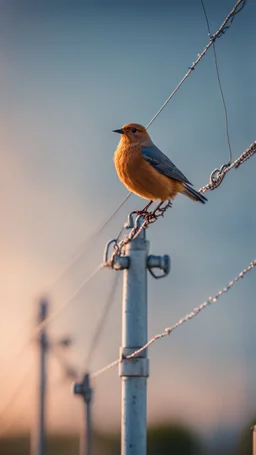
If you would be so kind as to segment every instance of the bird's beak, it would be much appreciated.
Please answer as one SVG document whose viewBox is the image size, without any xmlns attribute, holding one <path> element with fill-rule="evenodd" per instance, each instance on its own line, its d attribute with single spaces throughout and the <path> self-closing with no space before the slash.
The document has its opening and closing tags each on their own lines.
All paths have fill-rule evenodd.
<svg viewBox="0 0 256 455">
<path fill-rule="evenodd" d="M 125 134 L 123 130 L 124 129 L 115 129 L 117 130 L 113 130 L 113 132 L 121 134 Z"/>
</svg>

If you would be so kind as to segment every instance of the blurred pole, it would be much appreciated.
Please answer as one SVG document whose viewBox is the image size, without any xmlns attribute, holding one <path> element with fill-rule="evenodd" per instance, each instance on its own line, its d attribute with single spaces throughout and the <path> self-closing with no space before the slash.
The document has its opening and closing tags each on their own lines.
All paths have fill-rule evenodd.
<svg viewBox="0 0 256 455">
<path fill-rule="evenodd" d="M 256 455 L 256 424 L 253 428 L 253 454 L 251 455 Z"/>
<path fill-rule="evenodd" d="M 84 431 L 82 430 L 80 438 L 80 447 L 79 451 L 80 455 L 92 455 L 92 414 L 91 410 L 92 396 L 92 389 L 90 386 L 90 377 L 89 373 L 86 373 L 83 378 L 83 381 L 80 383 L 74 383 L 74 394 L 82 396 L 84 401 L 84 414 L 85 412 L 84 419 L 85 417 L 84 423 L 85 423 L 84 427 Z"/>
<path fill-rule="evenodd" d="M 46 432 L 45 428 L 46 392 L 46 376 L 46 360 L 48 344 L 47 332 L 44 326 L 40 331 L 39 339 L 40 357 L 39 370 L 39 374 L 38 395 L 39 393 L 38 402 L 37 419 L 36 424 L 35 445 L 32 453 L 36 455 L 45 455 L 45 446 Z M 47 317 L 48 313 L 48 303 L 45 299 L 40 300 L 38 324 L 42 323 Z"/>
</svg>

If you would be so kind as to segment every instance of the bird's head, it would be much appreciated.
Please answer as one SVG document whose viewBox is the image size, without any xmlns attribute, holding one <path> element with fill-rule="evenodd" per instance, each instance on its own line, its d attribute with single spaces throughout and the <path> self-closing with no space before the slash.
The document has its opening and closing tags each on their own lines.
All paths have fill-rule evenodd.
<svg viewBox="0 0 256 455">
<path fill-rule="evenodd" d="M 151 144 L 152 144 L 152 142 L 147 132 L 146 128 L 139 124 L 134 123 L 130 123 L 125 125 L 120 129 L 114 130 L 112 131 L 118 133 L 121 135 L 121 141 L 129 142 L 130 144 L 147 146 Z"/>
</svg>

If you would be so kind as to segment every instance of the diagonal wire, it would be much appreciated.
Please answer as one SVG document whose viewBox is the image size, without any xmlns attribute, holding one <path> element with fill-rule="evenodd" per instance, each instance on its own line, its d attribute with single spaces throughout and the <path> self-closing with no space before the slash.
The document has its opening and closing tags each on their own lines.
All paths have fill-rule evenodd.
<svg viewBox="0 0 256 455">
<path fill-rule="evenodd" d="M 102 268 L 104 266 L 101 264 L 90 274 L 86 278 L 75 292 L 65 301 L 63 303 L 60 307 L 47 318 L 36 326 L 32 334 L 26 342 L 21 348 L 18 352 L 13 358 L 12 361 L 7 370 L 3 371 L 6 378 L 10 373 L 17 361 L 22 355 L 33 341 L 35 337 L 39 334 L 42 329 L 46 326 L 54 319 L 65 309 L 70 305 L 75 298 L 79 296 L 79 294 L 83 291 L 86 286 Z"/>
<path fill-rule="evenodd" d="M 63 268 L 63 269 L 55 279 L 49 287 L 47 292 L 51 293 L 57 285 L 68 273 L 71 269 L 78 261 L 83 254 L 85 254 L 93 244 L 92 240 L 96 238 L 105 228 L 110 222 L 130 197 L 132 193 L 128 193 L 126 196 L 109 218 L 99 227 L 97 231 L 93 233 L 90 237 L 85 240 L 78 250 L 74 255 L 72 259 L 67 266 Z M 15 357 L 14 357 L 12 362 L 16 361 L 18 357 L 20 357 L 23 352 L 28 346 L 31 340 L 29 340 L 21 349 Z M 17 330 L 20 334 L 24 328 L 24 320 L 15 332 L 15 336 L 17 336 Z M 56 311 L 56 315 L 60 313 L 68 303 L 61 306 L 59 310 Z M 56 316 L 52 314 L 51 319 Z M 81 285 L 85 286 L 87 279 L 86 282 Z M 121 230 L 119 236 L 120 236 L 122 231 Z M 72 300 L 72 296 L 69 300 Z"/>
<path fill-rule="evenodd" d="M 229 126 L 227 109 L 224 95 L 221 82 L 219 71 L 217 56 L 215 44 L 213 41 L 213 47 L 214 59 L 216 71 L 217 78 L 220 92 L 224 110 L 225 122 L 226 135 L 229 151 L 229 163 L 233 162 L 232 161 L 232 152 L 230 140 L 229 130 Z M 209 21 L 206 10 L 203 0 L 200 0 L 205 18 L 209 35 L 211 38 L 211 33 Z"/>
<path fill-rule="evenodd" d="M 79 296 L 79 294 L 83 291 L 85 287 L 94 277 L 103 267 L 103 264 L 101 264 L 95 268 L 86 278 L 79 287 L 67 300 L 63 302 L 61 306 L 47 318 L 42 322 L 37 325 L 34 331 L 34 335 L 37 335 L 40 331 L 40 330 L 46 326 L 62 312 L 75 298 Z"/>
<path fill-rule="evenodd" d="M 168 327 L 161 333 L 156 335 L 149 340 L 144 346 L 139 349 L 134 351 L 131 355 L 123 357 L 126 359 L 130 359 L 136 356 L 145 350 L 158 340 L 167 336 L 171 334 L 175 330 L 185 323 L 197 316 L 200 312 L 206 308 L 211 304 L 216 303 L 219 298 L 225 293 L 226 293 L 241 279 L 256 266 L 256 260 L 254 260 L 230 282 L 227 286 L 217 292 L 214 297 L 210 297 L 204 302 L 197 307 L 196 307 L 189 313 L 179 320 L 177 323 L 170 327 Z M 123 359 L 116 359 L 116 360 L 92 374 L 91 378 L 95 378 L 120 363 Z"/>
<path fill-rule="evenodd" d="M 89 347 L 88 352 L 85 363 L 87 368 L 88 369 L 90 365 L 93 354 L 94 353 L 100 338 L 106 319 L 113 304 L 118 285 L 120 274 L 116 272 L 114 280 L 107 299 L 103 308 L 102 313 L 97 325 L 93 336 Z"/>
<path fill-rule="evenodd" d="M 78 250 L 74 255 L 69 264 L 65 267 L 63 269 L 55 279 L 51 285 L 48 290 L 48 292 L 52 292 L 53 290 L 57 285 L 60 281 L 62 279 L 66 276 L 71 269 L 78 261 L 82 255 L 90 249 L 93 245 L 92 239 L 93 241 L 106 227 L 111 221 L 118 212 L 123 206 L 129 198 L 131 195 L 131 193 L 128 193 L 121 203 L 119 205 L 117 208 L 109 217 L 90 237 L 85 240 Z"/>
<path fill-rule="evenodd" d="M 235 15 L 239 13 L 244 7 L 247 0 L 238 0 L 233 8 L 227 16 L 220 27 L 210 38 L 210 40 L 201 53 L 198 54 L 198 57 L 195 62 L 193 62 L 191 66 L 187 72 L 176 87 L 163 104 L 148 124 L 146 128 L 148 128 L 155 120 L 180 88 L 181 86 L 190 75 L 197 65 L 201 60 L 217 38 L 221 37 L 230 27 L 234 19 Z"/>
<path fill-rule="evenodd" d="M 4 417 L 4 415 L 8 410 L 11 406 L 12 407 L 16 399 L 25 385 L 29 377 L 32 372 L 32 365 L 30 365 L 28 369 L 26 371 L 24 375 L 17 384 L 16 387 L 5 405 L 1 410 L 0 415 L 0 429 L 1 427 L 1 423 Z"/>
<path fill-rule="evenodd" d="M 195 68 L 196 66 L 206 53 L 211 46 L 213 45 L 215 40 L 224 34 L 231 25 L 234 19 L 235 15 L 239 13 L 243 8 L 247 0 L 238 0 L 234 7 L 225 19 L 221 26 L 214 35 L 211 36 L 210 42 L 206 45 L 201 54 L 199 54 L 197 60 L 194 62 L 178 85 L 155 115 L 151 120 L 147 126 L 147 129 L 158 116 L 178 90 L 183 83 Z M 60 280 L 69 272 L 72 267 L 87 250 L 92 243 L 91 241 L 98 235 L 102 232 L 102 231 L 112 219 L 119 210 L 125 203 L 131 195 L 129 192 L 128 194 L 115 211 L 91 237 L 85 241 L 79 250 L 74 256 L 70 263 L 63 269 L 59 275 L 54 281 L 50 287 L 48 292 L 52 291 Z M 59 311 L 55 313 L 58 314 Z M 60 310 L 62 310 L 62 306 Z"/>
<path fill-rule="evenodd" d="M 213 190 L 219 187 L 223 180 L 225 176 L 230 170 L 234 168 L 236 169 L 242 164 L 255 155 L 256 151 L 256 141 L 255 141 L 235 160 L 231 163 L 227 165 L 223 165 L 220 169 L 216 169 L 211 173 L 209 181 L 205 186 L 201 187 L 198 191 L 203 194 L 204 193 L 209 190 Z"/>
<path fill-rule="evenodd" d="M 198 190 L 202 194 L 209 190 L 212 191 L 220 186 L 225 176 L 230 170 L 234 168 L 236 169 L 242 164 L 252 157 L 256 152 L 256 140 L 235 160 L 231 163 L 225 164 L 219 169 L 213 170 L 210 176 L 209 182 Z M 121 254 L 123 247 L 133 240 L 138 237 L 143 230 L 148 228 L 149 225 L 157 221 L 159 217 L 163 216 L 166 211 L 171 205 L 170 201 L 162 208 L 160 213 L 156 215 L 146 214 L 143 222 L 139 225 L 136 221 L 134 229 L 132 228 L 128 235 L 119 242 L 115 242 L 114 251 L 110 258 L 106 261 L 105 266 L 114 266 L 114 261 L 116 256 Z"/>
</svg>

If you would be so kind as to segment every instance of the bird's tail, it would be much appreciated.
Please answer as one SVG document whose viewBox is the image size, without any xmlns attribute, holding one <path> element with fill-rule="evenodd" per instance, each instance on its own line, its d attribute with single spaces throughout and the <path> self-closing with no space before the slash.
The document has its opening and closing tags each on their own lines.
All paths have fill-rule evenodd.
<svg viewBox="0 0 256 455">
<path fill-rule="evenodd" d="M 182 193 L 191 199 L 195 201 L 198 201 L 204 204 L 207 200 L 204 196 L 191 187 L 187 184 L 185 182 Z"/>
</svg>

